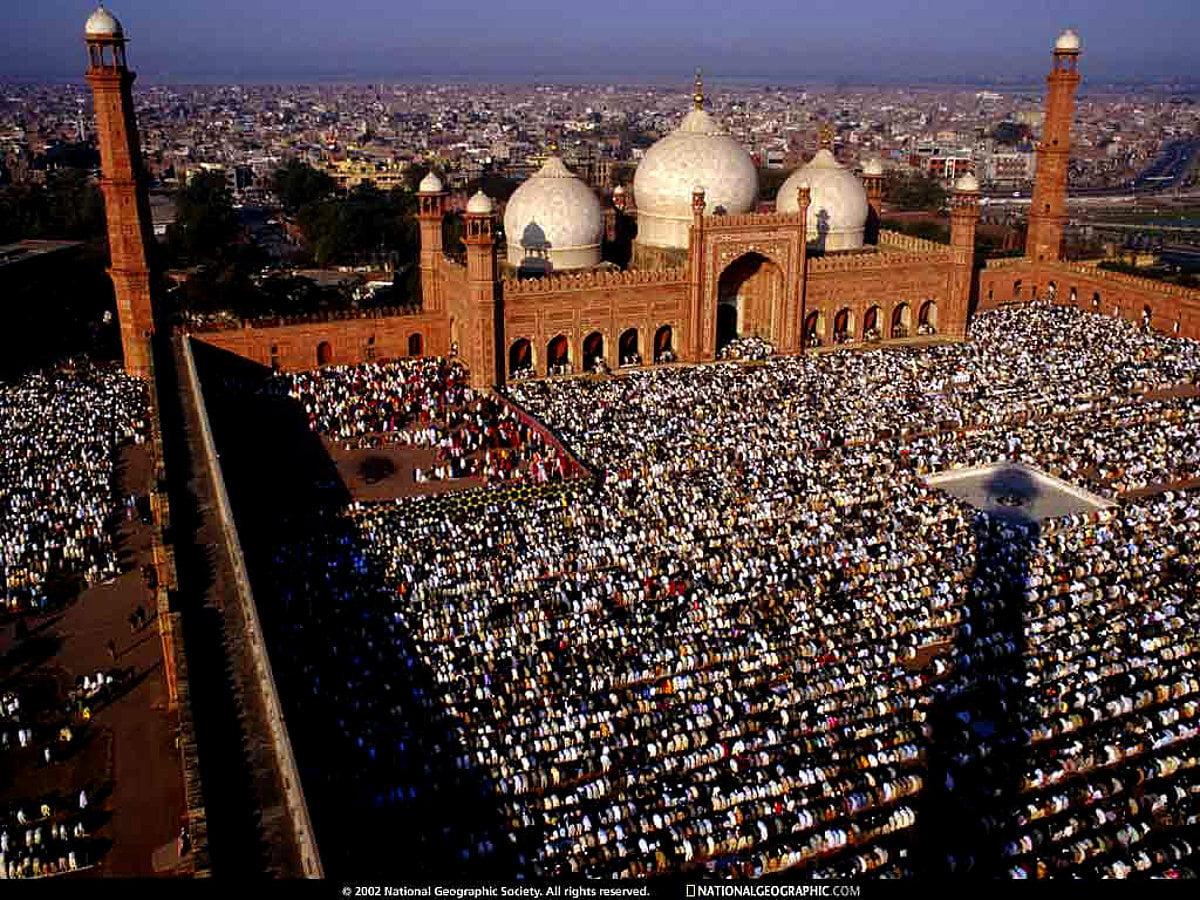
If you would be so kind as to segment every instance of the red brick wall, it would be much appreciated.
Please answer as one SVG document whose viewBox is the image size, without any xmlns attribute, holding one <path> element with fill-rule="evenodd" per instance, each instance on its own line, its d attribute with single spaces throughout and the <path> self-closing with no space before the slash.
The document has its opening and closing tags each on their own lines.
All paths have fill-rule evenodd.
<svg viewBox="0 0 1200 900">
<path fill-rule="evenodd" d="M 429 355 L 444 355 L 449 353 L 449 329 L 446 315 L 420 315 L 349 319 L 194 332 L 196 339 L 268 366 L 272 365 L 273 356 L 281 370 L 301 370 L 318 366 L 319 346 L 328 344 L 330 364 L 355 364 L 372 359 L 380 360 L 409 357 L 409 341 L 415 334 L 420 336 L 422 353 Z"/>
<path fill-rule="evenodd" d="M 1149 280 L 1102 270 L 1088 270 L 1067 264 L 1037 263 L 1024 259 L 986 268 L 980 274 L 979 308 L 983 309 L 1014 301 L 1028 301 L 1037 298 L 1046 299 L 1053 284 L 1056 302 L 1070 304 L 1082 309 L 1117 316 L 1139 325 L 1148 309 L 1150 325 L 1161 333 L 1200 339 L 1200 292 L 1177 289 Z"/>
</svg>

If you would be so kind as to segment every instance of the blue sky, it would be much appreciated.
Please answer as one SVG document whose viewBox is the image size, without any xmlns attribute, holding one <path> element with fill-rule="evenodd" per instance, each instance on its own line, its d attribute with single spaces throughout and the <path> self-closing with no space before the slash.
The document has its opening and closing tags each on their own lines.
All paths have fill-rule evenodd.
<svg viewBox="0 0 1200 900">
<path fill-rule="evenodd" d="M 1039 0 L 747 0 L 589 0 L 189 0 L 110 0 L 109 7 L 122 19 L 132 39 L 131 60 L 146 81 L 373 79 L 644 82 L 684 80 L 697 64 L 717 76 L 796 82 L 848 82 L 853 83 L 1038 79 L 1046 70 L 1050 44 L 1062 27 L 1073 26 L 1084 38 L 1084 75 L 1092 81 L 1200 80 L 1200 0 Z M 0 77 L 75 79 L 83 66 L 82 25 L 95 4 L 89 0 L 0 0 L 8 25 L 0 33 Z"/>
</svg>

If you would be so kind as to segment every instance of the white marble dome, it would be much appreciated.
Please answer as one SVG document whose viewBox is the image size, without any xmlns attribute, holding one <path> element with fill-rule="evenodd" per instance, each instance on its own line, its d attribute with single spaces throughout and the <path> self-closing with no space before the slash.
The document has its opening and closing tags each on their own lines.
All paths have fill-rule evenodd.
<svg viewBox="0 0 1200 900">
<path fill-rule="evenodd" d="M 793 172 L 779 190 L 776 207 L 779 212 L 798 212 L 798 188 L 805 184 L 810 189 L 810 204 L 807 215 L 807 237 L 818 249 L 826 251 L 857 249 L 862 247 L 869 207 L 864 185 L 855 175 L 839 163 L 828 148 L 821 148 L 810 162 Z"/>
<path fill-rule="evenodd" d="M 703 109 L 697 108 L 688 113 L 678 128 L 651 146 L 636 169 L 633 185 L 638 224 L 637 241 L 645 245 L 672 248 L 686 248 L 692 217 L 692 191 L 699 186 L 705 191 L 706 212 L 743 213 L 752 208 L 758 193 L 757 173 L 748 152 Z"/>
<path fill-rule="evenodd" d="M 418 188 L 418 193 L 441 193 L 444 189 L 444 185 L 440 178 L 432 171 L 429 171 L 420 182 Z"/>
<path fill-rule="evenodd" d="M 980 190 L 980 185 L 978 180 L 974 174 L 968 172 L 959 177 L 954 185 L 954 191 L 962 193 L 978 193 Z"/>
<path fill-rule="evenodd" d="M 112 13 L 101 5 L 89 17 L 85 25 L 85 34 L 89 37 L 105 37 L 116 38 L 123 37 L 123 30 L 121 24 Z"/>
<path fill-rule="evenodd" d="M 472 214 L 486 215 L 494 212 L 494 204 L 491 198 L 479 189 L 468 201 L 466 208 L 466 212 Z"/>
<path fill-rule="evenodd" d="M 1081 48 L 1081 42 L 1077 33 L 1073 30 L 1068 28 L 1062 32 L 1055 42 L 1055 49 L 1059 51 L 1078 52 Z"/>
<path fill-rule="evenodd" d="M 537 172 L 517 188 L 507 203 L 504 219 L 508 263 L 524 270 L 554 271 L 592 267 L 601 263 L 601 243 L 604 227 L 602 206 L 591 188 L 569 170 L 558 156 L 551 155 Z"/>
</svg>

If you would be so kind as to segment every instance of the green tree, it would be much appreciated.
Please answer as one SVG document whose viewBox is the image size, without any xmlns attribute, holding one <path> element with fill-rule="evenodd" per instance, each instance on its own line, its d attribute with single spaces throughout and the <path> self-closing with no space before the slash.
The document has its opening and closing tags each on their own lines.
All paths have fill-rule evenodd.
<svg viewBox="0 0 1200 900">
<path fill-rule="evenodd" d="M 993 129 L 991 133 L 992 138 L 999 144 L 1010 146 L 1018 145 L 1031 139 L 1031 131 L 1027 126 L 1011 121 L 1005 121 L 997 124 Z"/>
<path fill-rule="evenodd" d="M 409 190 L 398 188 L 384 193 L 368 183 L 356 187 L 345 196 L 334 196 L 306 206 L 297 214 L 297 222 L 318 266 L 359 263 L 387 257 L 399 267 L 415 261 L 418 251 L 418 231 L 415 217 L 417 200 Z"/>
<path fill-rule="evenodd" d="M 507 201 L 515 191 L 519 184 L 514 180 L 498 173 L 489 172 L 476 179 L 471 180 L 467 187 L 468 196 L 480 190 L 496 201 Z"/>
<path fill-rule="evenodd" d="M 760 168 L 758 172 L 759 176 L 760 198 L 764 200 L 777 200 L 779 190 L 791 173 L 785 169 Z"/>
<path fill-rule="evenodd" d="M 938 181 L 918 172 L 907 174 L 891 171 L 885 177 L 885 199 L 892 205 L 902 210 L 925 210 L 936 211 L 944 206 L 946 199 L 946 191 Z"/>
<path fill-rule="evenodd" d="M 295 215 L 304 207 L 322 200 L 335 193 L 336 184 L 331 176 L 302 162 L 293 160 L 276 170 L 272 178 L 272 189 L 288 214 Z"/>
<path fill-rule="evenodd" d="M 20 183 L 0 187 L 0 241 L 12 241 L 29 238 L 87 240 L 103 236 L 105 232 L 105 215 L 102 195 L 96 183 L 80 170 L 64 169 L 49 174 L 45 184 Z"/>
<path fill-rule="evenodd" d="M 176 197 L 176 218 L 168 233 L 168 238 L 173 257 L 179 262 L 198 263 L 211 262 L 227 257 L 239 230 L 224 172 L 202 172 L 193 176 L 178 191 Z"/>
</svg>

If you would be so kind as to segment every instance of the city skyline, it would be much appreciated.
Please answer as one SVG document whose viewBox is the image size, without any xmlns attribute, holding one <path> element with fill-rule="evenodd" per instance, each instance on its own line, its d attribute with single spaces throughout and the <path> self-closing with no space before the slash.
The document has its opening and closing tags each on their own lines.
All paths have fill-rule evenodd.
<svg viewBox="0 0 1200 900">
<path fill-rule="evenodd" d="M 645 4 L 569 8 L 542 0 L 518 0 L 500 9 L 471 0 L 437 4 L 421 0 L 397 8 L 375 0 L 348 0 L 335 6 L 307 0 L 251 0 L 238 6 L 206 0 L 173 9 L 143 0 L 122 0 L 113 10 L 126 24 L 141 77 L 147 82 L 448 81 L 452 82 L 673 83 L 701 64 L 714 80 L 796 83 L 1040 83 L 1039 59 L 1011 49 L 1049 41 L 1065 26 L 1082 34 L 1092 82 L 1194 82 L 1200 75 L 1191 46 L 1200 21 L 1200 9 L 1180 0 L 1159 0 L 1144 6 L 1135 22 L 1117 16 L 1114 4 L 1074 2 L 991 4 L 975 1 L 931 4 L 917 14 L 872 0 L 851 7 L 823 2 L 798 10 L 779 0 L 765 0 L 749 11 L 729 9 L 710 0 L 689 5 L 677 0 L 650 0 Z M 20 12 L 20 25 L 0 36 L 0 79 L 53 80 L 77 78 L 82 54 L 82 21 L 93 6 L 89 0 L 51 0 Z"/>
</svg>

